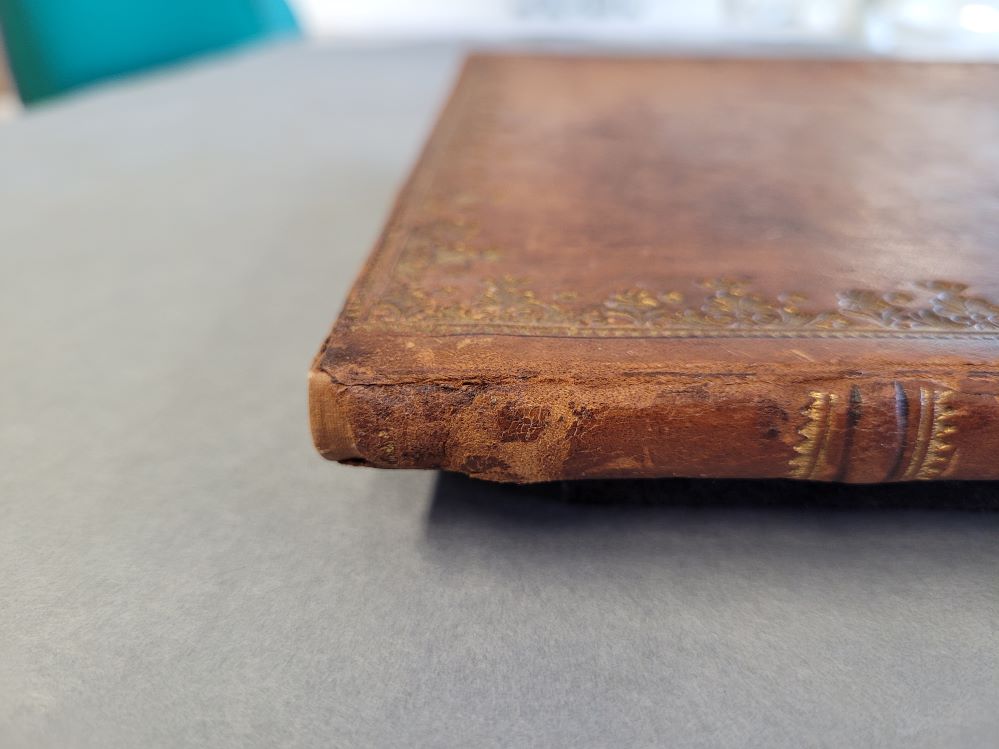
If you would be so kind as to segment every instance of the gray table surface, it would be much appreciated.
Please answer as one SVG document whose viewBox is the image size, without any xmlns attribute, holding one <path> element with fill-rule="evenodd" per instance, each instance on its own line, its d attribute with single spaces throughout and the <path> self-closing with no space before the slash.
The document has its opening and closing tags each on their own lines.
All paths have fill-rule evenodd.
<svg viewBox="0 0 999 749">
<path fill-rule="evenodd" d="M 385 472 L 327 464 L 313 452 L 306 427 L 305 371 L 365 254 L 454 74 L 458 54 L 442 48 L 352 50 L 295 45 L 263 49 L 91 92 L 33 112 L 0 130 L 0 747 L 319 746 L 524 746 L 885 747 L 996 746 L 999 732 L 999 515 L 989 513 L 777 507 L 748 505 L 566 501 L 545 491 L 487 485 L 428 472 Z"/>
</svg>

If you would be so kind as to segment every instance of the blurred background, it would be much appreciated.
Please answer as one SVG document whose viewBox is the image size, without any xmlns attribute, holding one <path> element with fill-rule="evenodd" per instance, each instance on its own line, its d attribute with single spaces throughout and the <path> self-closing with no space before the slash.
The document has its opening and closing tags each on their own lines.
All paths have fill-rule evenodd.
<svg viewBox="0 0 999 749">
<path fill-rule="evenodd" d="M 529 38 L 573 38 L 645 43 L 789 42 L 859 44 L 881 52 L 966 54 L 996 46 L 995 34 L 999 31 L 999 3 L 989 0 L 968 3 L 957 0 L 657 0 L 479 0 L 471 3 L 458 0 L 371 0 L 363 3 L 344 0 L 298 0 L 296 6 L 314 34 L 363 37 L 460 36 L 482 39 Z"/>
<path fill-rule="evenodd" d="M 481 45 L 518 43 L 569 43 L 644 48 L 704 49 L 778 46 L 799 48 L 802 54 L 867 54 L 922 59 L 999 59 L 999 0 L 678 0 L 0 0 L 0 20 L 6 52 L 0 70 L 0 121 L 12 119 L 30 105 L 109 78 L 119 77 L 251 42 L 297 35 L 317 42 L 359 44 L 410 41 L 455 41 Z"/>
</svg>

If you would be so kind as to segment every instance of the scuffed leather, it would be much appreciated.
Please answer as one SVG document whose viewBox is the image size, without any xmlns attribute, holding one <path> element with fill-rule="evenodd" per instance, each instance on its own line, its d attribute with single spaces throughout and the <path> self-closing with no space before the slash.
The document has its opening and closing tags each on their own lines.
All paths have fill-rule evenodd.
<svg viewBox="0 0 999 749">
<path fill-rule="evenodd" d="M 999 111 L 987 91 L 999 91 L 999 72 L 991 65 L 840 61 L 686 60 L 473 56 L 311 373 L 310 406 L 315 444 L 327 458 L 376 466 L 443 468 L 495 480 L 524 482 L 571 478 L 679 476 L 776 477 L 859 482 L 944 478 L 999 478 L 999 369 L 999 266 Z"/>
</svg>

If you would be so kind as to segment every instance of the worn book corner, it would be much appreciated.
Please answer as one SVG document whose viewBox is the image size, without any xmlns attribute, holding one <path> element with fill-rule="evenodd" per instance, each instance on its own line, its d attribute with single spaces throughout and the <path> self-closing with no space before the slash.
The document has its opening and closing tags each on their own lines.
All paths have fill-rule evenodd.
<svg viewBox="0 0 999 749">
<path fill-rule="evenodd" d="M 774 477 L 851 482 L 999 478 L 999 264 L 999 108 L 982 92 L 999 90 L 995 65 L 847 61 L 685 60 L 478 56 L 471 58 L 311 372 L 310 407 L 315 443 L 325 458 L 380 467 L 442 468 L 502 482 L 624 477 Z"/>
</svg>

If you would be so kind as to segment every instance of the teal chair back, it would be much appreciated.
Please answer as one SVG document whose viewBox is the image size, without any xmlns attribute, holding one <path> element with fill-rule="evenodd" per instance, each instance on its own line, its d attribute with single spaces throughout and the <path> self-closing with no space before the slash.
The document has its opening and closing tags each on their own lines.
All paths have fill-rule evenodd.
<svg viewBox="0 0 999 749">
<path fill-rule="evenodd" d="M 22 101 L 28 104 L 52 97 L 93 82 L 138 71 L 266 37 L 298 34 L 297 22 L 284 0 L 0 0 L 0 23 L 10 67 Z"/>
</svg>

